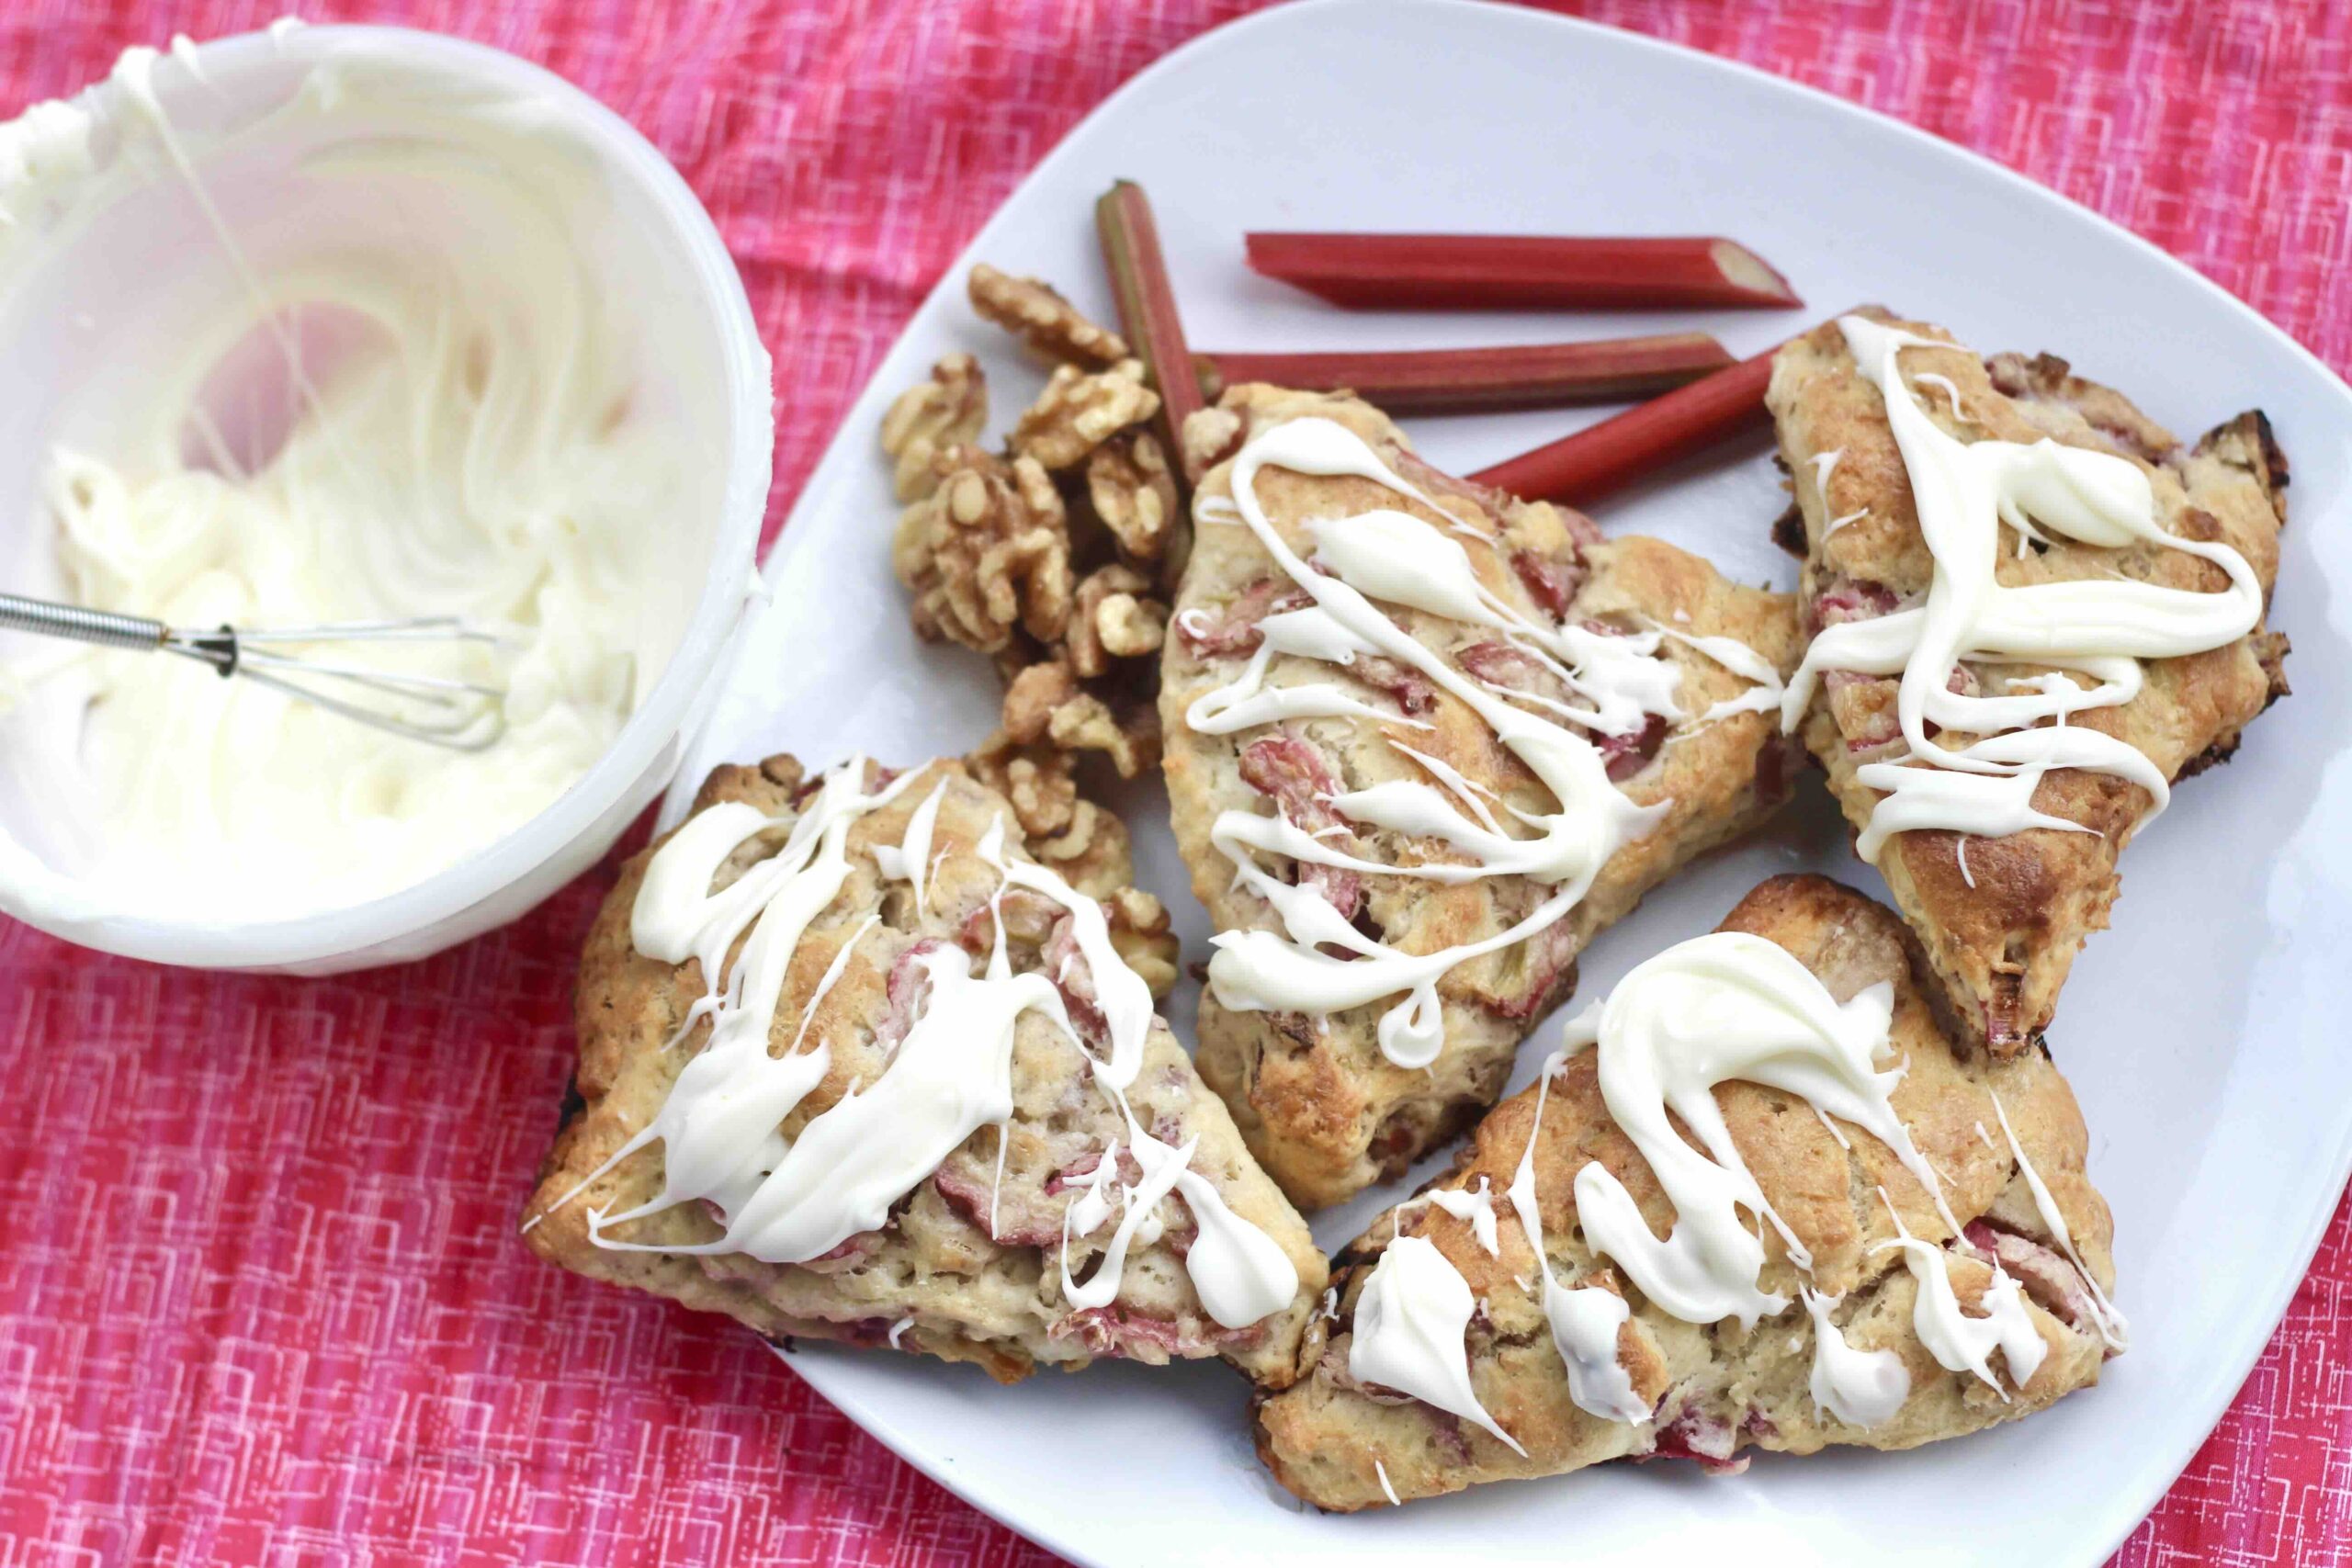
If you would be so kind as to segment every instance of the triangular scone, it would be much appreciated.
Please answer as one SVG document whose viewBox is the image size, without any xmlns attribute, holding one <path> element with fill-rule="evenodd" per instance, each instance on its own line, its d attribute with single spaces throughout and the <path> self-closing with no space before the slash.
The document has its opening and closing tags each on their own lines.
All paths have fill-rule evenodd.
<svg viewBox="0 0 2352 1568">
<path fill-rule="evenodd" d="M 530 1245 L 565 1268 L 736 1317 L 766 1337 L 813 1336 L 977 1362 L 1001 1381 L 1109 1355 L 1152 1362 L 1220 1355 L 1253 1376 L 1283 1380 L 1327 1270 L 1305 1224 L 1265 1175 L 1154 1010 L 1144 971 L 1172 981 L 1172 951 L 1157 902 L 1129 890 L 1125 838 L 1114 819 L 1086 813 L 1093 845 L 1038 844 L 1068 879 L 1026 852 L 1013 807 L 953 760 L 894 776 L 858 761 L 815 779 L 784 756 L 713 773 L 686 824 L 629 862 L 594 925 L 580 967 L 577 1094 L 526 1213 Z M 695 949 L 730 954 L 717 1011 Z"/>
<path fill-rule="evenodd" d="M 1789 796 L 1795 746 L 1779 737 L 1774 714 L 1797 637 L 1791 597 L 1730 583 L 1703 560 L 1651 538 L 1602 538 L 1584 517 L 1452 479 L 1418 460 L 1390 421 L 1361 401 L 1245 385 L 1194 423 L 1227 436 L 1228 456 L 1197 487 L 1196 537 L 1162 655 L 1165 764 L 1178 840 L 1220 934 L 1201 1012 L 1199 1062 L 1268 1170 L 1302 1206 L 1326 1205 L 1399 1171 L 1493 1103 L 1524 1034 L 1573 988 L 1575 959 L 1585 943 L 1691 856 L 1749 828 Z M 1477 950 L 1415 977 L 1429 989 L 1363 993 L 1413 966 L 1363 956 L 1374 944 L 1407 956 Z M 1374 461 L 1419 498 L 1358 473 Z M 1254 524 L 1236 500 L 1238 474 L 1250 477 Z M 1312 987 L 1266 973 L 1322 966 Z"/>
<path fill-rule="evenodd" d="M 1745 1447 L 1806 1454 L 1832 1443 L 1898 1450 L 2014 1420 L 2093 1382 L 2125 1334 L 2111 1303 L 2110 1214 L 2085 1174 L 2086 1134 L 2071 1090 L 2038 1049 L 2002 1061 L 1939 1032 L 1914 942 L 1892 912 L 1825 878 L 1790 875 L 1757 887 L 1713 936 L 1679 945 L 1631 973 L 1592 1021 L 1568 1026 L 1574 1052 L 1488 1116 L 1449 1175 L 1379 1220 L 1334 1264 L 1335 1308 L 1309 1329 L 1296 1381 L 1258 1404 L 1257 1446 L 1283 1485 L 1325 1509 L 1350 1510 L 1624 1458 L 1683 1458 L 1736 1470 Z M 1709 1156 L 1700 1122 L 1712 1106 L 1746 1173 Z M 1643 1146 L 1679 1166 L 1677 1208 Z M 1810 1253 L 1810 1269 L 1796 1266 L 1782 1228 Z M 1864 1123 L 1910 1143 L 1907 1157 Z"/>
<path fill-rule="evenodd" d="M 2031 810 L 2093 829 L 2086 833 L 2037 825 L 2002 835 L 1954 830 L 1955 816 L 1933 811 L 1877 846 L 1867 832 L 1884 795 L 1863 770 L 1912 756 L 1898 711 L 1899 672 L 1859 671 L 1817 647 L 1808 666 L 1822 672 L 1801 719 L 1804 736 L 1905 917 L 1921 936 L 1957 1010 L 2000 1052 L 2018 1050 L 2046 1027 L 2074 957 L 2088 932 L 2105 925 L 2119 886 L 2117 858 L 2155 796 L 2123 773 L 2063 766 L 2030 786 Z M 2277 567 L 2287 467 L 2259 412 L 2245 412 L 2185 448 L 2116 392 L 2073 377 L 2063 361 L 1937 347 L 1899 349 L 1909 404 L 1965 450 L 1999 441 L 2021 457 L 2016 491 L 2037 537 L 2023 541 L 1986 498 L 1975 508 L 1999 589 L 2121 581 L 2216 596 L 2233 590 L 2223 564 L 2142 537 L 2109 547 L 2081 542 L 2034 514 L 2052 502 L 2095 494 L 2119 475 L 2145 474 L 2139 491 L 2155 530 L 2197 546 L 2225 545 L 2237 551 L 2266 604 Z M 1852 627 L 1927 605 L 1937 563 L 1923 535 L 1914 486 L 1883 397 L 1834 321 L 1781 350 L 1769 394 L 1804 527 L 1804 595 L 1809 629 Z M 2123 705 L 2075 708 L 2065 723 L 2116 738 L 2171 781 L 2228 757 L 2246 722 L 2284 692 L 2285 637 L 2264 628 L 2249 586 L 2250 633 L 2201 640 L 2203 651 L 2143 660 L 2143 686 Z M 1951 699 L 2016 696 L 2052 671 L 2048 662 L 1963 655 L 1943 686 Z M 2016 599 L 2013 619 L 2030 622 L 2017 640 L 2045 631 L 2097 643 L 2075 607 Z M 2030 467 L 2032 445 L 2045 438 L 2114 465 L 2111 473 L 2064 477 Z M 1964 747 L 1985 734 L 1951 716 L 1923 730 L 1940 746 Z M 1871 310 L 1863 320 L 1948 344 L 1941 330 Z M 2148 623 L 2137 605 L 2116 631 L 2144 637 Z M 1948 701 L 1926 682 L 1921 704 Z"/>
</svg>

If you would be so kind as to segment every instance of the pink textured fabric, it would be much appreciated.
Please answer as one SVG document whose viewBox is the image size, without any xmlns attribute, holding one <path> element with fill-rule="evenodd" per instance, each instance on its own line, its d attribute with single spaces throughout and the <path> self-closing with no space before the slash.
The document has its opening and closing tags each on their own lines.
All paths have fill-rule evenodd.
<svg viewBox="0 0 2352 1568">
<path fill-rule="evenodd" d="M 210 977 L 89 955 L 0 921 L 0 1562 L 374 1562 L 1030 1564 L 1054 1561 L 896 1461 L 739 1330 L 560 1274 L 526 1255 L 513 1225 L 571 1066 L 570 969 L 610 865 L 509 930 L 408 969 L 320 982 Z M 1227 0 L 570 0 L 304 6 L 311 17 L 395 19 L 469 35 L 541 61 L 616 106 L 676 161 L 718 217 L 750 284 L 781 388 L 774 520 L 780 518 L 867 372 L 949 258 L 1056 139 L 1137 67 L 1240 8 Z M 2341 5 L 2055 3 L 1722 6 L 1702 0 L 1597 0 L 1591 16 L 1746 61 L 1866 103 L 1984 152 L 2132 227 L 2240 293 L 2342 370 L 2351 365 L 2352 20 Z M 2118 1561 L 2142 1565 L 2342 1561 L 2352 1535 L 2352 1222 L 2341 1212 L 2280 1332 L 2225 1421 Z M 0 8 L 0 110 L 69 90 L 102 72 L 123 44 L 253 28 L 278 14 L 277 0 L 14 0 Z"/>
</svg>

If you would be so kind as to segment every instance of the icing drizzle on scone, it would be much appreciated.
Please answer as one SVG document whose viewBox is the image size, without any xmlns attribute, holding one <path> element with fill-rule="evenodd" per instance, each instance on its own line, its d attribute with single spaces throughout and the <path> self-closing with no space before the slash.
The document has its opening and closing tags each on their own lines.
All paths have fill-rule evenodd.
<svg viewBox="0 0 2352 1568">
<path fill-rule="evenodd" d="M 1157 1239 L 1161 1200 L 1181 1195 L 1197 1227 L 1183 1263 L 1204 1311 L 1226 1328 L 1241 1328 L 1287 1306 L 1299 1286 L 1295 1266 L 1271 1235 L 1232 1212 L 1214 1184 L 1189 1166 L 1196 1144 L 1170 1146 L 1139 1125 L 1125 1095 L 1141 1067 L 1154 1016 L 1149 987 L 1116 951 L 1102 908 L 1045 866 L 1007 856 L 1001 814 L 975 848 L 999 877 L 992 908 L 1013 887 L 1042 896 L 1063 909 L 1108 1045 L 1097 1055 L 1072 1026 L 1057 976 L 1012 970 L 1001 917 L 984 964 L 953 943 L 910 951 L 925 998 L 877 1077 L 852 1089 L 786 1139 L 781 1125 L 826 1077 L 831 1045 L 809 1021 L 869 922 L 836 955 L 782 1056 L 769 1049 L 792 958 L 810 923 L 840 896 L 854 869 L 848 838 L 856 821 L 895 802 L 924 769 L 865 793 L 865 761 L 857 757 L 824 775 L 814 799 L 795 815 L 772 817 L 743 802 L 719 802 L 695 815 L 650 860 L 631 913 L 631 942 L 640 954 L 673 965 L 697 960 L 708 987 L 687 1020 L 709 1019 L 708 1039 L 680 1072 L 657 1114 L 555 1207 L 652 1142 L 663 1145 L 662 1191 L 625 1213 L 591 1212 L 589 1236 L 603 1248 L 682 1254 L 742 1254 L 772 1264 L 805 1263 L 888 1223 L 893 1206 L 983 1127 L 995 1126 L 1000 1166 L 1014 1103 L 1015 1027 L 1025 1013 L 1046 1018 L 1085 1058 L 1093 1081 L 1120 1114 L 1140 1181 L 1131 1189 L 1116 1179 L 1123 1150 L 1115 1141 L 1099 1156 L 1094 1181 L 1072 1188 L 1063 1218 L 1062 1294 L 1077 1309 L 1105 1307 L 1117 1297 L 1128 1248 Z M 709 1205 L 725 1227 L 719 1238 L 695 1245 L 635 1243 L 609 1234 L 630 1221 L 692 1201 Z M 882 876 L 922 889 L 944 779 L 911 816 L 899 846 L 878 846 L 872 859 Z M 1125 1213 L 1099 1267 L 1082 1285 L 1069 1276 L 1069 1240 L 1108 1224 L 1114 1193 Z M 720 869 L 749 844 L 784 829 L 784 845 L 714 892 Z"/>
<path fill-rule="evenodd" d="M 1780 1233 L 1787 1259 L 1809 1280 L 1799 1291 L 1815 1333 L 1810 1392 L 1823 1412 L 1852 1427 L 1891 1421 L 1907 1398 L 1910 1379 L 1896 1351 L 1851 1348 L 1829 1314 L 1842 1301 L 1812 1287 L 1812 1258 L 1756 1184 L 1713 1096 L 1716 1085 L 1738 1078 L 1802 1098 L 1843 1142 L 1849 1125 L 1877 1138 L 1918 1181 L 1958 1245 L 1973 1251 L 1993 1270 L 1978 1316 L 1963 1312 L 1949 1277 L 1949 1252 L 1908 1232 L 1889 1202 L 1895 1235 L 1874 1250 L 1899 1250 L 1917 1280 L 1912 1331 L 1940 1366 L 1976 1376 L 2007 1399 L 1989 1359 L 1997 1350 L 2015 1387 L 2030 1380 L 2047 1350 L 2001 1250 L 2006 1239 L 2050 1272 L 2038 1285 L 2085 1292 L 2083 1318 L 2116 1349 L 2127 1330 L 2075 1247 L 2062 1215 L 1995 1100 L 2010 1149 L 2064 1258 L 2023 1237 L 1978 1239 L 1951 1213 L 1939 1179 L 1891 1103 L 1903 1067 L 1880 1063 L 1891 1049 L 1892 987 L 1883 982 L 1839 1004 L 1814 973 L 1779 945 L 1747 932 L 1717 932 L 1678 944 L 1634 969 L 1610 995 L 1568 1024 L 1564 1047 L 1543 1068 L 1528 1143 L 1507 1196 L 1538 1259 L 1543 1303 L 1577 1406 L 1605 1419 L 1636 1424 L 1654 1418 L 1617 1358 L 1626 1301 L 1602 1285 L 1561 1286 L 1544 1247 L 1532 1168 L 1549 1084 L 1571 1054 L 1592 1048 L 1602 1102 L 1646 1162 L 1675 1214 L 1670 1235 L 1659 1240 L 1622 1182 L 1600 1161 L 1587 1162 L 1575 1177 L 1577 1224 L 1595 1262 L 1610 1261 L 1660 1311 L 1694 1325 L 1736 1319 L 1746 1329 L 1789 1308 L 1791 1298 L 1761 1290 L 1764 1224 Z M 1425 1239 L 1403 1237 L 1423 1249 L 1392 1270 L 1396 1241 L 1375 1269 L 1385 1348 L 1351 1357 L 1351 1371 L 1475 1420 L 1458 1325 L 1440 1371 L 1429 1325 L 1453 1322 L 1469 1293 L 1461 1273 Z M 1389 1324 L 1423 1325 L 1409 1356 Z"/>
<path fill-rule="evenodd" d="M 1443 787 L 1396 779 L 1356 790 L 1314 788 L 1312 804 L 1335 822 L 1314 831 L 1282 800 L 1272 816 L 1227 809 L 1212 824 L 1211 842 L 1232 862 L 1238 881 L 1272 908 L 1282 929 L 1219 932 L 1207 979 L 1220 1005 L 1237 1010 L 1327 1014 L 1401 995 L 1377 1026 L 1382 1052 L 1400 1067 L 1428 1066 L 1444 1043 L 1438 981 L 1460 964 L 1536 937 L 1577 907 L 1609 858 L 1659 820 L 1668 803 L 1639 807 L 1614 785 L 1605 754 L 1587 735 L 1623 739 L 1690 717 L 1677 703 L 1679 671 L 1657 651 L 1672 637 L 1757 684 L 1757 691 L 1711 708 L 1700 721 L 1771 707 L 1781 688 L 1774 667 L 1739 642 L 1651 628 L 1624 635 L 1531 618 L 1486 588 L 1456 533 L 1492 545 L 1388 467 L 1362 437 L 1329 418 L 1301 417 L 1256 433 L 1232 462 L 1230 505 L 1215 511 L 1249 527 L 1295 590 L 1295 607 L 1275 608 L 1256 624 L 1257 643 L 1240 674 L 1191 704 L 1184 719 L 1199 734 L 1227 734 L 1288 718 L 1368 717 L 1408 731 L 1432 728 L 1399 706 L 1382 706 L 1329 682 L 1269 685 L 1272 660 L 1285 655 L 1344 668 L 1377 659 L 1401 669 L 1467 706 L 1555 798 L 1555 812 L 1521 812 L 1400 738 L 1387 743 L 1419 762 Z M 1326 891 L 1334 879 L 1393 875 L 1455 885 L 1494 876 L 1522 876 L 1554 890 L 1531 913 L 1496 935 L 1428 953 L 1406 953 L 1360 931 Z M 1448 520 L 1449 529 L 1395 508 L 1312 522 L 1315 562 L 1301 559 L 1272 525 L 1257 492 L 1258 475 L 1270 466 L 1310 476 L 1367 479 Z M 1374 600 L 1443 617 L 1499 639 L 1482 646 L 1557 680 L 1567 700 L 1544 695 L 1439 654 L 1392 619 Z M 1362 857 L 1329 840 L 1348 823 L 1435 840 L 1456 857 L 1399 865 Z M 1259 857 L 1284 856 L 1300 869 L 1296 883 L 1283 882 Z"/>
<path fill-rule="evenodd" d="M 2244 555 L 2225 544 L 2181 537 L 2159 527 L 2149 474 L 2130 458 L 2050 441 L 1962 441 L 1939 427 L 1904 378 L 1898 358 L 1904 349 L 1958 347 L 1850 314 L 1838 321 L 1860 373 L 1879 390 L 1908 477 L 1922 536 L 1936 563 L 1925 604 L 1821 629 L 1782 699 L 1784 728 L 1794 730 L 1824 671 L 1902 677 L 1896 707 L 1908 754 L 1860 766 L 1859 782 L 1883 793 L 1856 847 L 1871 862 L 1893 833 L 1932 828 L 1999 838 L 2034 828 L 2080 833 L 2095 829 L 2033 807 L 2036 787 L 2052 769 L 2082 769 L 2120 777 L 2148 793 L 2150 818 L 2168 803 L 2168 781 L 2148 757 L 2121 739 L 2067 723 L 2075 713 L 2129 704 L 2143 689 L 2142 660 L 2182 657 L 2226 646 L 2252 632 L 2263 615 L 2263 587 Z M 1995 580 L 2001 524 L 2017 533 L 2020 553 L 2049 530 L 2082 545 L 2114 549 L 2143 542 L 2193 555 L 2222 569 L 2231 585 L 2218 593 L 2169 588 L 2113 576 L 2002 587 Z M 1951 690 L 1962 660 L 2026 661 L 2052 667 L 2048 674 L 2009 681 L 1999 695 Z M 1981 737 L 1962 747 L 1940 744 L 1934 729 Z"/>
</svg>

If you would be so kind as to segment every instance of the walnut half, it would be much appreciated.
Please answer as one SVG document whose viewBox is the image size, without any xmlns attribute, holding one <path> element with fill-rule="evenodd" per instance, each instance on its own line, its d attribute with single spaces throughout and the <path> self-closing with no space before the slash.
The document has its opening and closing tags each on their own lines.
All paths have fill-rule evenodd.
<svg viewBox="0 0 2352 1568">
<path fill-rule="evenodd" d="M 1064 751 L 1096 750 L 1105 753 L 1123 777 L 1134 778 L 1159 762 L 1160 740 L 1156 707 L 1147 697 L 1115 711 L 1105 698 L 1082 688 L 1068 663 L 1057 660 L 1032 665 L 1017 673 L 1007 689 L 1002 713 L 1003 727 L 1014 739 L 1025 743 L 1044 742 Z"/>
<path fill-rule="evenodd" d="M 1104 371 L 1090 374 L 1067 364 L 1057 367 L 1036 402 L 1021 416 L 1011 437 L 1013 451 L 1035 459 L 1051 471 L 1074 468 L 1113 436 L 1152 417 L 1159 408 L 1159 396 L 1145 384 L 1141 361 L 1127 359 Z"/>
<path fill-rule="evenodd" d="M 1146 429 L 1132 430 L 1096 448 L 1087 460 L 1087 487 L 1092 509 L 1125 554 L 1141 561 L 1158 560 L 1164 553 L 1178 510 L 1178 493 L 1166 453 L 1158 438 Z"/>
<path fill-rule="evenodd" d="M 967 298 L 978 314 L 1017 336 L 1034 351 L 1056 362 L 1091 367 L 1107 367 L 1129 357 L 1130 348 L 1121 336 L 1091 321 L 1055 289 L 1040 279 L 1012 276 L 984 263 L 975 265 L 967 278 Z"/>
<path fill-rule="evenodd" d="M 1041 643 L 1057 643 L 1068 631 L 1073 592 L 1066 512 L 1050 478 L 1034 461 L 1021 457 L 1009 464 L 973 446 L 957 446 L 935 458 L 936 489 L 903 511 L 893 540 L 893 562 L 899 581 L 916 595 L 912 619 L 919 634 L 933 641 L 944 637 L 985 653 L 1001 653 L 1011 646 L 1016 626 Z"/>
<path fill-rule="evenodd" d="M 1168 612 L 1165 605 L 1148 597 L 1151 584 L 1140 573 L 1122 564 L 1100 568 L 1080 582 L 1073 596 L 1073 613 L 1067 634 L 1066 647 L 1071 670 L 1081 678 L 1094 678 L 1109 672 L 1115 659 L 1142 659 L 1158 653 L 1164 640 Z"/>
<path fill-rule="evenodd" d="M 953 354 L 937 362 L 929 379 L 901 394 L 886 412 L 881 428 L 882 450 L 894 460 L 894 491 L 899 502 L 911 502 L 931 494 L 938 482 L 937 457 L 953 447 L 977 441 L 986 423 L 987 408 L 985 376 L 969 354 Z"/>
</svg>

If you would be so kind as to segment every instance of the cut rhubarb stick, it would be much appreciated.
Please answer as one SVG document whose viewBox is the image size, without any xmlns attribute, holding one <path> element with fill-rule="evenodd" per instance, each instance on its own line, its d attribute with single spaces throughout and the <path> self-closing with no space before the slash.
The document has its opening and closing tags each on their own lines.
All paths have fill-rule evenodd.
<svg viewBox="0 0 2352 1568">
<path fill-rule="evenodd" d="M 1602 341 L 1453 350 L 1341 353 L 1219 353 L 1202 356 L 1218 385 L 1264 382 L 1303 391 L 1351 391 L 1393 415 L 1506 411 L 1631 400 L 1670 389 L 1735 363 L 1715 338 L 1697 333 Z"/>
<path fill-rule="evenodd" d="M 1583 506 L 1673 462 L 1766 422 L 1764 399 L 1776 347 L 1555 442 L 1474 475 L 1473 480 L 1525 499 L 1553 501 Z"/>
<path fill-rule="evenodd" d="M 1099 199 L 1096 211 L 1099 235 L 1125 335 L 1136 355 L 1143 360 L 1149 382 L 1161 398 L 1156 426 L 1165 447 L 1188 485 L 1198 477 L 1185 461 L 1182 430 L 1186 419 L 1204 406 L 1194 362 L 1186 343 L 1150 205 L 1140 185 L 1122 179 Z"/>
<path fill-rule="evenodd" d="M 1803 303 L 1782 276 L 1753 251 L 1720 237 L 1606 238 L 1477 235 L 1250 232 L 1246 240 L 1250 267 L 1349 309 L 1447 310 L 1721 307 L 1793 308 Z"/>
</svg>

